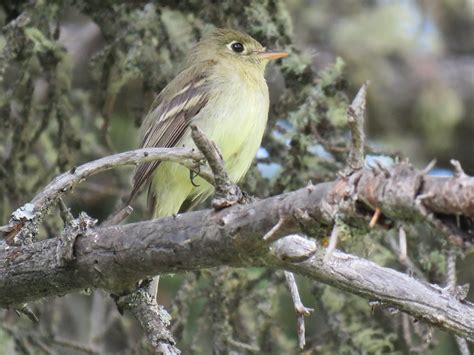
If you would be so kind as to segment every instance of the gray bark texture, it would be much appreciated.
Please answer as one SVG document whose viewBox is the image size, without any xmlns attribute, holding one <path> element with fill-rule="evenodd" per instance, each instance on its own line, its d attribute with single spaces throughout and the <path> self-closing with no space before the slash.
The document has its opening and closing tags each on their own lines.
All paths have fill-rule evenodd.
<svg viewBox="0 0 474 355">
<path fill-rule="evenodd" d="M 299 190 L 265 199 L 246 205 L 237 205 L 217 211 L 205 210 L 154 220 L 118 226 L 86 229 L 78 235 L 73 248 L 73 259 L 66 263 L 58 261 L 58 251 L 63 247 L 59 237 L 20 246 L 7 246 L 0 249 L 0 305 L 6 307 L 46 297 L 61 295 L 84 288 L 99 288 L 118 294 L 132 291 L 139 280 L 159 274 L 182 272 L 226 265 L 235 267 L 258 266 L 285 269 L 362 296 L 383 306 L 393 307 L 470 340 L 474 341 L 474 305 L 465 302 L 453 291 L 424 283 L 397 271 L 379 266 L 369 261 L 336 251 L 325 260 L 325 249 L 313 240 L 293 233 L 310 233 L 317 238 L 323 236 L 332 225 L 335 211 L 349 221 L 357 220 L 361 223 L 368 223 L 371 208 L 380 208 L 386 219 L 396 216 L 398 220 L 425 221 L 436 226 L 444 226 L 454 241 L 469 237 L 468 233 L 437 218 L 432 212 L 473 217 L 474 178 L 459 174 L 451 178 L 439 178 L 427 176 L 406 162 L 381 170 L 362 170 L 333 182 L 311 185 Z M 272 238 L 263 238 L 270 230 Z M 455 202 L 442 196 L 456 197 Z"/>
</svg>

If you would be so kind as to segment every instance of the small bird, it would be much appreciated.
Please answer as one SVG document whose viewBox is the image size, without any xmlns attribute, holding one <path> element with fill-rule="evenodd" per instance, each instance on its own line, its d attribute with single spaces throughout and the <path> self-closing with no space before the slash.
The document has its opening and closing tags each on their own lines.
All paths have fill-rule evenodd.
<svg viewBox="0 0 474 355">
<path fill-rule="evenodd" d="M 237 182 L 246 174 L 261 143 L 268 116 L 269 106 L 269 93 L 264 74 L 267 63 L 271 60 L 287 56 L 288 52 L 268 50 L 249 35 L 230 29 L 215 29 L 206 36 L 190 51 L 183 70 L 166 86 L 156 98 L 142 125 L 141 132 L 141 147 L 195 147 L 191 134 L 190 124 L 194 124 L 202 130 L 208 138 L 214 141 L 220 150 L 230 179 Z M 136 168 L 130 200 L 138 193 L 145 184 L 149 184 L 148 195 L 149 206 L 153 213 L 153 218 L 157 218 L 177 214 L 185 201 L 194 206 L 206 200 L 213 192 L 213 187 L 206 181 L 198 177 L 192 182 L 189 170 L 175 162 L 159 162 L 142 163 Z"/>
</svg>

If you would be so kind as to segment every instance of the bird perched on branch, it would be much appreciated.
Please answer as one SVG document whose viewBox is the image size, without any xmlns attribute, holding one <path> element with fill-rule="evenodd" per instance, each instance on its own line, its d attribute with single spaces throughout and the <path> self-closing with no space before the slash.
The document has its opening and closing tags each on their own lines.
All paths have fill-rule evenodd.
<svg viewBox="0 0 474 355">
<path fill-rule="evenodd" d="M 161 92 L 156 98 L 141 127 L 141 147 L 195 147 L 191 134 L 191 123 L 202 130 L 207 137 L 216 143 L 221 153 L 230 179 L 237 182 L 246 174 L 261 143 L 268 116 L 269 106 L 269 94 L 264 74 L 266 66 L 270 60 L 288 56 L 288 52 L 268 50 L 249 35 L 230 29 L 216 29 L 203 38 L 189 53 L 184 68 Z M 192 181 L 189 170 L 181 165 L 175 163 L 158 161 L 140 164 L 135 171 L 129 203 L 146 183 L 148 187 L 148 204 L 153 213 L 153 218 L 168 216 L 178 213 L 181 207 L 187 199 L 193 207 L 208 198 L 213 193 L 213 186 L 199 177 Z M 149 287 L 149 293 L 156 298 L 159 277 L 157 275 Z"/>
<path fill-rule="evenodd" d="M 271 60 L 287 56 L 288 52 L 268 50 L 249 35 L 230 29 L 215 29 L 202 39 L 189 53 L 184 68 L 161 92 L 156 98 L 141 127 L 141 147 L 194 147 L 189 124 L 194 124 L 204 132 L 206 136 L 216 143 L 223 157 L 226 170 L 231 180 L 238 182 L 247 172 L 261 142 L 267 120 L 269 108 L 269 94 L 264 74 L 267 63 Z M 194 184 L 190 177 L 190 171 L 176 163 L 160 161 L 140 164 L 135 171 L 131 201 L 144 184 L 149 184 L 148 195 L 149 206 L 155 218 L 176 214 L 187 199 L 194 206 L 209 197 L 213 191 L 213 187 L 203 179 L 197 177 Z"/>
</svg>

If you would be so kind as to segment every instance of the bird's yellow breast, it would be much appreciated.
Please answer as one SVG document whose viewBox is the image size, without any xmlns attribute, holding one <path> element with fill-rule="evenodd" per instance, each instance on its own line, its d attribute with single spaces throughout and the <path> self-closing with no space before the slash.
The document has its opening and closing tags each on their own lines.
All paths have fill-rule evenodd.
<svg viewBox="0 0 474 355">
<path fill-rule="evenodd" d="M 248 73 L 226 70 L 225 74 L 218 71 L 208 80 L 215 80 L 208 85 L 211 89 L 207 105 L 197 114 L 192 123 L 197 125 L 208 137 L 217 144 L 225 161 L 227 173 L 234 182 L 238 182 L 245 174 L 249 168 L 261 143 L 267 120 L 269 107 L 269 98 L 267 85 L 262 73 L 249 78 L 241 78 Z M 162 207 L 158 204 L 155 208 L 155 217 L 170 215 L 178 212 L 181 205 L 187 198 L 198 199 L 203 199 L 213 193 L 213 187 L 205 181 L 199 178 L 196 179 L 197 187 L 191 184 L 189 171 L 180 165 L 171 163 L 163 163 L 158 166 L 153 178 L 152 187 L 157 201 L 168 201 Z M 189 128 L 183 136 L 178 145 L 179 146 L 195 147 Z"/>
<path fill-rule="evenodd" d="M 204 110 L 196 117 L 195 122 L 220 149 L 226 165 L 227 171 L 233 181 L 239 181 L 247 171 L 260 145 L 267 121 L 269 106 L 268 88 L 263 78 L 258 82 L 250 82 L 241 78 L 239 74 L 235 72 L 234 77 L 229 78 L 218 86 L 220 90 L 215 93 Z M 221 108 L 216 111 L 213 107 Z M 223 96 L 222 92 L 228 93 Z"/>
</svg>

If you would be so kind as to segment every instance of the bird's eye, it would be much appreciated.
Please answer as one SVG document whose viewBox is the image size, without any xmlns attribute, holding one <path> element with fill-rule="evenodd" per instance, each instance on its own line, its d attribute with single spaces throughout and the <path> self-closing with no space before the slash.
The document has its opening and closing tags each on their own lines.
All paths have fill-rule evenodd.
<svg viewBox="0 0 474 355">
<path fill-rule="evenodd" d="M 238 53 L 242 53 L 244 51 L 244 47 L 242 43 L 239 42 L 235 42 L 231 44 L 231 48 L 234 52 Z"/>
</svg>

